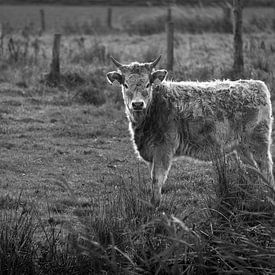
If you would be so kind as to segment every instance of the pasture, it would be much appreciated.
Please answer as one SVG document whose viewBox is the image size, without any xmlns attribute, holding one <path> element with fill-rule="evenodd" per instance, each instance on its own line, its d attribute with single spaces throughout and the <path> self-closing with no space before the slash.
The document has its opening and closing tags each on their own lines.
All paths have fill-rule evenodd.
<svg viewBox="0 0 275 275">
<path fill-rule="evenodd" d="M 136 156 L 129 138 L 128 125 L 119 88 L 108 85 L 104 75 L 114 68 L 109 59 L 111 54 L 122 62 L 141 61 L 151 61 L 162 52 L 163 58 L 157 67 L 165 68 L 166 35 L 162 33 L 148 35 L 130 34 L 126 31 L 115 32 L 106 31 L 103 35 L 68 34 L 61 37 L 61 65 L 62 79 L 60 85 L 54 87 L 45 81 L 45 75 L 50 69 L 53 30 L 64 31 L 63 24 L 69 18 L 75 18 L 77 26 L 80 20 L 89 20 L 92 12 L 104 19 L 106 7 L 49 7 L 45 8 L 49 31 L 40 36 L 36 33 L 37 25 L 25 36 L 16 31 L 6 34 L 3 38 L 4 47 L 0 59 L 0 157 L 0 257 L 0 268 L 9 275 L 11 271 L 29 274 L 96 274 L 218 274 L 224 273 L 271 274 L 275 271 L 274 208 L 272 193 L 268 190 L 268 199 L 262 194 L 266 191 L 255 175 L 251 179 L 234 163 L 228 164 L 222 161 L 212 164 L 186 159 L 174 163 L 163 191 L 163 200 L 159 208 L 155 209 L 149 204 L 150 182 L 148 169 Z M 174 71 L 169 73 L 169 78 L 177 80 L 210 80 L 230 77 L 233 60 L 232 34 L 219 33 L 205 33 L 196 34 L 175 32 L 175 60 Z M 246 32 L 244 36 L 245 77 L 264 80 L 268 86 L 274 100 L 275 78 L 275 34 L 269 22 L 267 31 Z M 30 14 L 39 15 L 40 6 L 1 7 L 1 12 L 12 27 L 39 21 Z M 138 14 L 133 8 L 121 7 L 114 9 L 114 26 L 121 27 L 122 16 Z M 9 37 L 13 38 L 16 54 L 7 48 Z M 150 15 L 152 10 L 140 6 Z M 61 18 L 59 9 L 66 9 Z M 228 187 L 228 193 L 225 197 L 224 186 Z M 15 15 L 21 9 L 20 16 Z"/>
<path fill-rule="evenodd" d="M 26 25 L 33 29 L 40 29 L 40 9 L 45 10 L 46 26 L 48 32 L 71 32 L 73 31 L 94 33 L 99 34 L 97 31 L 105 30 L 107 18 L 107 8 L 104 6 L 80 6 L 38 5 L 1 5 L 0 13 L 1 23 L 6 23 L 12 29 L 19 30 Z M 149 18 L 153 21 L 160 16 L 166 17 L 166 7 L 147 7 L 139 6 L 134 8 L 125 6 L 119 7 L 112 7 L 112 25 L 115 30 L 127 29 L 133 23 L 141 24 Z M 194 20 L 192 23 L 196 21 L 213 19 L 223 17 L 223 9 L 219 6 L 205 7 L 194 6 L 196 7 L 182 6 L 174 6 L 172 9 L 173 16 L 182 20 Z M 262 7 L 252 8 L 254 7 L 248 7 L 244 9 L 244 24 L 250 31 L 254 32 L 257 28 L 253 28 L 254 24 L 263 26 L 272 25 L 272 20 L 274 20 L 274 8 Z"/>
</svg>

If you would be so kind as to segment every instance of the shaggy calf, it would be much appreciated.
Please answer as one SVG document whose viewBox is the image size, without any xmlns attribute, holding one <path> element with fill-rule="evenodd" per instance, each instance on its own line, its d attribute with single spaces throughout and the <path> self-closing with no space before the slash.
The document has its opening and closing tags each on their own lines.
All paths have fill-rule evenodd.
<svg viewBox="0 0 275 275">
<path fill-rule="evenodd" d="M 214 151 L 229 153 L 235 151 L 243 162 L 256 168 L 262 173 L 275 189 L 272 168 L 273 164 L 270 149 L 271 144 L 272 116 L 270 94 L 264 82 L 253 80 L 198 82 L 180 82 L 166 81 L 167 70 L 154 70 L 154 68 L 161 57 L 150 63 L 140 63 L 134 62 L 128 65 L 124 65 L 111 58 L 119 70 L 107 73 L 107 79 L 111 84 L 117 82 L 121 85 L 130 130 L 134 146 L 140 157 L 149 164 L 152 181 L 152 203 L 158 205 L 161 198 L 161 188 L 166 179 L 173 160 L 181 156 L 186 156 L 206 161 L 210 161 Z"/>
</svg>

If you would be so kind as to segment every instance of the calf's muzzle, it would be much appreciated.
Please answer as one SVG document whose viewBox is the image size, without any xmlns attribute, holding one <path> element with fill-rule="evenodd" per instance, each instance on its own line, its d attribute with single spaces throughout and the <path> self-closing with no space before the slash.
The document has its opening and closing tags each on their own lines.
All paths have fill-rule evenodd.
<svg viewBox="0 0 275 275">
<path fill-rule="evenodd" d="M 143 101 L 139 101 L 135 102 L 132 102 L 132 107 L 134 111 L 140 111 L 144 109 L 145 105 Z"/>
</svg>

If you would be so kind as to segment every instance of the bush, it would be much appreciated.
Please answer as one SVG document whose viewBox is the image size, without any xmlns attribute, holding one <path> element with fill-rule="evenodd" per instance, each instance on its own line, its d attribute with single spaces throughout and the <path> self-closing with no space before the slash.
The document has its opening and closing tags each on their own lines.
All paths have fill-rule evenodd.
<svg viewBox="0 0 275 275">
<path fill-rule="evenodd" d="M 106 98 L 104 92 L 96 87 L 95 87 L 92 85 L 86 85 L 86 86 L 79 87 L 77 92 L 79 99 L 80 97 L 80 101 L 87 103 L 94 104 L 92 105 L 98 106 L 102 105 L 106 102 Z"/>
</svg>

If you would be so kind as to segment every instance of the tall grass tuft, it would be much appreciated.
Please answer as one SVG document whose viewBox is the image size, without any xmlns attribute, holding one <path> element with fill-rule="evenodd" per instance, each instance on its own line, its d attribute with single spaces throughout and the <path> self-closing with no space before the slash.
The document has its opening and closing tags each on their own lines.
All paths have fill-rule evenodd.
<svg viewBox="0 0 275 275">
<path fill-rule="evenodd" d="M 21 203 L 8 205 L 13 209 L 8 208 L 2 212 L 0 230 L 0 267 L 4 274 L 9 274 L 13 272 L 23 274 L 96 274 L 227 274 L 272 274 L 275 269 L 275 238 L 274 205 L 266 199 L 264 191 L 259 197 L 259 190 L 264 189 L 260 182 L 257 173 L 251 177 L 235 159 L 228 160 L 224 157 L 215 158 L 213 164 L 216 177 L 216 201 L 209 201 L 209 206 L 203 210 L 208 212 L 207 219 L 190 223 L 187 216 L 180 219 L 164 208 L 155 208 L 148 202 L 150 193 L 147 182 L 142 177 L 139 171 L 135 175 L 128 178 L 120 177 L 111 185 L 105 185 L 106 191 L 97 201 L 93 196 L 90 202 L 83 203 L 74 195 L 73 191 L 65 180 L 60 184 L 68 188 L 75 205 L 74 216 L 65 228 L 50 211 L 47 219 L 41 219 L 39 213 Z M 40 240 L 35 239 L 35 233 L 40 232 Z"/>
<path fill-rule="evenodd" d="M 259 178 L 257 173 L 253 175 L 246 167 L 237 161 L 230 162 L 223 158 L 214 162 L 214 167 L 217 177 L 217 195 L 218 201 L 213 205 L 209 207 L 209 219 L 201 228 L 202 235 L 206 241 L 207 248 L 211 251 L 208 256 L 208 262 L 212 263 L 212 269 L 219 274 L 224 273 L 263 274 L 271 274 L 275 269 L 275 240 L 274 236 L 275 230 L 274 207 L 267 198 L 265 191 L 270 190 Z"/>
<path fill-rule="evenodd" d="M 6 209 L 1 209 L 0 218 L 0 266 L 1 274 L 35 274 L 35 264 L 34 260 L 36 256 L 36 249 L 35 244 L 33 239 L 36 228 L 34 221 L 33 216 L 32 210 L 28 209 L 24 204 L 22 204 L 20 196 L 14 201 L 15 205 L 11 210 L 8 206 Z M 4 204 L 2 208 L 5 206 Z"/>
</svg>

